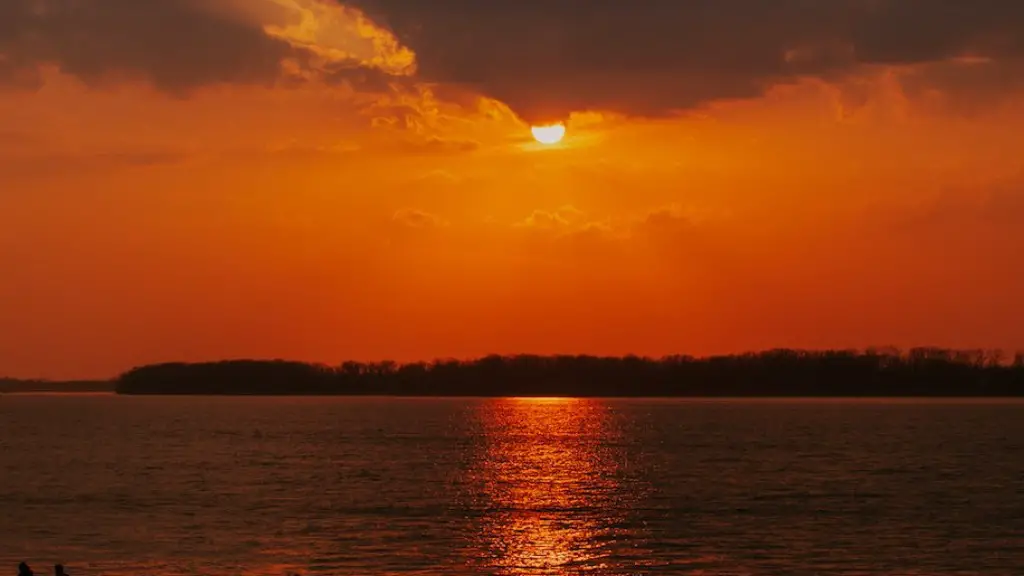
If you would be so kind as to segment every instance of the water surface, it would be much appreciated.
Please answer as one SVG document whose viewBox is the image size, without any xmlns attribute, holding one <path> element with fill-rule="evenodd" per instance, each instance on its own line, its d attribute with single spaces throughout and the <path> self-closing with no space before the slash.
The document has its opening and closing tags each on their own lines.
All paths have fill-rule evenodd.
<svg viewBox="0 0 1024 576">
<path fill-rule="evenodd" d="M 41 573 L 60 560 L 75 574 L 225 575 L 262 574 L 675 574 L 734 575 L 823 574 L 1019 574 L 1024 564 L 1024 404 L 1018 401 L 846 400 L 579 400 L 310 398 L 186 398 L 4 395 L 0 405 L 0 568 L 27 559 Z"/>
</svg>

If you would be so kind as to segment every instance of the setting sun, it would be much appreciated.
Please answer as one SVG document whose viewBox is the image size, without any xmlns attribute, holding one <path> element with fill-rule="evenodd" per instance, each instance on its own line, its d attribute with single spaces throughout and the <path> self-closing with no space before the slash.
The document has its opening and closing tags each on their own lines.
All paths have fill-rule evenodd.
<svg viewBox="0 0 1024 576">
<path fill-rule="evenodd" d="M 562 123 L 542 126 L 532 126 L 531 131 L 535 140 L 543 144 L 555 144 L 561 141 L 565 137 L 566 128 Z"/>
</svg>

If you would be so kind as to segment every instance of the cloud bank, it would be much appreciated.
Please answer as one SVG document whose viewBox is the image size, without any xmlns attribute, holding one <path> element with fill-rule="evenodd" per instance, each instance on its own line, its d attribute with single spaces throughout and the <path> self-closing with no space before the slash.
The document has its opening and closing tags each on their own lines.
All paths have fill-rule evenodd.
<svg viewBox="0 0 1024 576">
<path fill-rule="evenodd" d="M 771 86 L 807 77 L 835 79 L 866 65 L 910 65 L 940 62 L 967 55 L 1008 61 L 1024 56 L 1024 3 L 1008 0 L 714 0 L 623 2 L 611 0 L 524 0 L 517 2 L 488 2 L 472 0 L 352 0 L 352 4 L 364 10 L 416 53 L 421 77 L 429 81 L 467 85 L 507 104 L 528 122 L 567 117 L 574 110 L 604 110 L 639 116 L 663 116 L 719 100 L 760 96 Z"/>
<path fill-rule="evenodd" d="M 30 86 L 40 65 L 52 65 L 91 84 L 120 78 L 143 79 L 168 92 L 181 94 L 214 83 L 277 83 L 283 78 L 345 82 L 369 91 L 378 91 L 397 78 L 463 88 L 506 104 L 527 122 L 567 118 L 571 112 L 594 110 L 646 117 L 670 115 L 722 100 L 756 97 L 777 85 L 807 78 L 836 80 L 867 66 L 931 66 L 966 58 L 987 64 L 985 68 L 932 69 L 911 79 L 914 90 L 965 83 L 963 78 L 984 73 L 989 93 L 1005 91 L 1020 84 L 1006 81 L 1024 58 L 1024 3 L 1013 0 L 708 0 L 627 2 L 614 0 L 431 0 L 3 0 L 0 4 L 0 84 Z"/>
</svg>

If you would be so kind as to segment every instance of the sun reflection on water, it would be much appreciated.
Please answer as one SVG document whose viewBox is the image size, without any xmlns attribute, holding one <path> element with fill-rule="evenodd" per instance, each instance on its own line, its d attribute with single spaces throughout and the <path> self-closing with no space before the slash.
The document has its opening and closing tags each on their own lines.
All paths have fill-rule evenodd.
<svg viewBox="0 0 1024 576">
<path fill-rule="evenodd" d="M 509 399 L 487 404 L 479 413 L 486 444 L 476 471 L 487 513 L 483 514 L 480 549 L 485 551 L 485 568 L 507 575 L 575 574 L 604 568 L 609 545 L 615 542 L 617 527 L 623 525 L 624 493 L 620 484 L 620 465 L 604 444 L 619 436 L 607 407 L 596 400 L 544 398 L 540 399 Z"/>
</svg>

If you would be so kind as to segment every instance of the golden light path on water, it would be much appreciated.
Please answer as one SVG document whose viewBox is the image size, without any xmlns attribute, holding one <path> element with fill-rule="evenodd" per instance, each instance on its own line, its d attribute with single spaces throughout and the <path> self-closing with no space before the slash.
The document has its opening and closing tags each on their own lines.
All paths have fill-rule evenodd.
<svg viewBox="0 0 1024 576">
<path fill-rule="evenodd" d="M 631 500 L 641 495 L 622 485 L 625 463 L 617 461 L 609 446 L 615 444 L 621 433 L 616 427 L 608 406 L 596 400 L 554 399 L 510 399 L 487 405 L 480 414 L 486 444 L 477 465 L 477 481 L 481 482 L 488 512 L 482 520 L 481 541 L 474 544 L 485 553 L 485 569 L 508 575 L 560 575 L 609 569 L 610 548 L 622 534 Z"/>
</svg>

